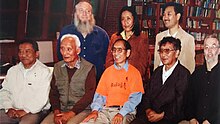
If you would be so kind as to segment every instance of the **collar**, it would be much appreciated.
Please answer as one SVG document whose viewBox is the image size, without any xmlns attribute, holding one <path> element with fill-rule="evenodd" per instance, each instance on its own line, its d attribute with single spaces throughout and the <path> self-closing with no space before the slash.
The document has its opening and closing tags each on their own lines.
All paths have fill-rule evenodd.
<svg viewBox="0 0 220 124">
<path fill-rule="evenodd" d="M 114 61 L 114 68 L 118 70 L 125 69 L 127 72 L 128 70 L 128 64 L 129 66 L 128 61 L 127 59 L 126 61 L 122 68 L 119 68 L 115 63 Z"/>
<path fill-rule="evenodd" d="M 30 68 L 26 69 L 24 67 L 23 63 L 21 62 L 19 62 L 19 66 L 23 69 L 21 70 L 24 70 L 28 71 L 33 69 L 37 64 L 38 62 L 39 64 L 39 60 L 37 58 L 36 61 Z"/>
<path fill-rule="evenodd" d="M 163 74 L 171 74 L 177 65 L 178 63 L 178 61 L 176 61 L 174 65 L 168 70 L 166 72 L 165 68 L 165 64 L 163 67 Z"/>
<path fill-rule="evenodd" d="M 181 28 L 181 26 L 179 26 L 179 28 L 172 36 L 169 32 L 169 30 L 168 28 L 167 36 L 171 36 L 175 38 L 176 38 L 176 36 L 178 32 Z"/>
<path fill-rule="evenodd" d="M 135 33 L 133 31 L 132 34 L 126 39 L 126 36 L 125 31 L 122 31 L 120 34 L 124 40 L 127 40 Z"/>
<path fill-rule="evenodd" d="M 80 65 L 81 61 L 82 60 L 78 59 L 75 64 L 74 67 L 78 69 L 80 69 Z M 69 67 L 67 63 L 65 61 L 63 65 L 61 65 L 61 67 L 65 67 L 66 66 L 70 68 L 72 67 Z"/>
<path fill-rule="evenodd" d="M 214 66 L 213 67 L 211 70 L 212 71 L 217 69 L 219 65 L 219 62 Z M 207 73 L 208 71 L 207 66 L 205 62 L 204 61 L 205 65 L 204 63 L 206 71 Z"/>
</svg>

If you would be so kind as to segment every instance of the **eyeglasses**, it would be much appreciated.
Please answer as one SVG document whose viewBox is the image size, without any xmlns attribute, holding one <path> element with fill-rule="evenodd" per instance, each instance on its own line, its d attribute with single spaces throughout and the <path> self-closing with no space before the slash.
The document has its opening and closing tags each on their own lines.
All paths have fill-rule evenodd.
<svg viewBox="0 0 220 124">
<path fill-rule="evenodd" d="M 123 50 L 127 50 L 126 49 L 118 48 L 112 48 L 111 52 L 114 53 L 119 52 L 117 53 L 122 53 Z"/>
<path fill-rule="evenodd" d="M 219 46 L 214 45 L 210 47 L 208 46 L 204 46 L 204 50 L 209 50 L 209 49 L 213 50 L 219 48 Z"/>
<path fill-rule="evenodd" d="M 166 53 L 164 54 L 168 54 L 172 51 L 175 51 L 175 49 L 160 49 L 158 50 L 159 54 Z"/>
<path fill-rule="evenodd" d="M 87 16 L 89 14 L 90 16 L 91 12 L 90 10 L 85 10 L 81 8 L 80 9 L 79 7 L 78 12 L 82 14 L 85 13 Z"/>
</svg>

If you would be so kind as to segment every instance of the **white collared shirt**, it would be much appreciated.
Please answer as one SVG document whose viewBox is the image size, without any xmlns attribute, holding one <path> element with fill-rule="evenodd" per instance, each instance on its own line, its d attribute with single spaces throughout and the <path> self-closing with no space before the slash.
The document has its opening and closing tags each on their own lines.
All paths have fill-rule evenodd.
<svg viewBox="0 0 220 124">
<path fill-rule="evenodd" d="M 174 65 L 168 70 L 166 72 L 165 68 L 165 64 L 163 67 L 162 76 L 163 85 L 169 76 L 170 76 L 177 65 L 178 63 L 178 61 L 176 61 Z"/>
<path fill-rule="evenodd" d="M 42 63 L 38 60 L 37 60 L 34 65 L 33 64 L 31 68 L 27 69 L 24 68 L 22 63 L 21 62 L 18 64 L 10 68 L 7 73 L 6 77 L 2 84 L 3 88 L 0 91 L 0 109 L 4 109 L 6 110 L 10 108 L 19 109 L 21 109 L 28 113 L 36 113 L 46 109 L 50 108 L 49 100 L 50 82 L 52 77 L 52 73 L 47 66 Z"/>
</svg>

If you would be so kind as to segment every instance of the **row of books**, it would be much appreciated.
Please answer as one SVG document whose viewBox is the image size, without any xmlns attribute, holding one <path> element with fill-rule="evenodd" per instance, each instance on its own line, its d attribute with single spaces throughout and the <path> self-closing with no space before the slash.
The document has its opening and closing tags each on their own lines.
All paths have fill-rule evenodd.
<svg viewBox="0 0 220 124">
<path fill-rule="evenodd" d="M 217 12 L 214 14 L 216 14 L 216 18 L 220 18 L 220 9 L 215 11 Z"/>
<path fill-rule="evenodd" d="M 204 39 L 206 35 L 206 33 L 196 32 L 187 32 L 190 33 L 193 37 L 194 35 L 194 37 L 197 42 L 197 43 L 204 40 Z"/>
<path fill-rule="evenodd" d="M 204 40 L 207 34 L 206 33 L 196 32 L 187 32 L 189 33 L 193 36 L 194 36 L 196 43 L 197 44 L 202 44 L 202 43 Z M 217 38 L 220 39 L 220 33 L 217 33 Z"/>
<path fill-rule="evenodd" d="M 205 22 L 202 20 L 194 20 L 190 18 L 187 18 L 187 20 L 186 27 L 188 28 L 192 28 L 199 29 L 201 28 L 206 29 L 210 29 L 210 27 L 209 23 Z"/>
<path fill-rule="evenodd" d="M 135 6 L 136 12 L 138 15 L 142 15 L 143 11 L 143 7 L 141 6 Z"/>
<path fill-rule="evenodd" d="M 206 17 L 211 17 L 211 15 L 213 11 L 213 10 L 201 7 L 195 6 L 188 6 L 187 9 L 187 16 L 192 16 L 201 17 L 199 16 Z"/>
<path fill-rule="evenodd" d="M 214 20 L 212 28 L 214 30 L 220 30 L 220 20 L 216 20 L 218 19 Z"/>
</svg>

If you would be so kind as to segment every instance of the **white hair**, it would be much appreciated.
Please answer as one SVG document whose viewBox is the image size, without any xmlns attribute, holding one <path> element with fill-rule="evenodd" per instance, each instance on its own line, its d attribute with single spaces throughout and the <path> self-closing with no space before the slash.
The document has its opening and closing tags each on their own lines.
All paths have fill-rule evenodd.
<svg viewBox="0 0 220 124">
<path fill-rule="evenodd" d="M 66 34 L 62 36 L 60 40 L 62 42 L 63 39 L 69 37 L 73 38 L 75 41 L 77 47 L 80 47 L 81 44 L 79 39 L 78 36 L 77 36 L 73 34 Z"/>
</svg>

